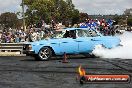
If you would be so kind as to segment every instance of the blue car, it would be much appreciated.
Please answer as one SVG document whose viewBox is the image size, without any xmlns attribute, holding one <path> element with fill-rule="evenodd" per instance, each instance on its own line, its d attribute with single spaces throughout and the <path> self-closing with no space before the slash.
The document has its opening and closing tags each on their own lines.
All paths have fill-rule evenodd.
<svg viewBox="0 0 132 88">
<path fill-rule="evenodd" d="M 64 29 L 60 32 L 52 35 L 47 39 L 42 40 L 33 42 L 26 43 L 25 46 L 24 50 L 27 51 L 24 53 L 29 54 L 33 54 L 35 55 L 37 60 L 49 60 L 52 56 L 57 55 L 64 55 L 64 53 L 69 54 L 91 54 L 94 49 L 96 45 L 100 45 L 106 48 L 110 48 L 109 49 L 119 46 L 121 41 L 120 40 L 119 38 L 111 36 L 104 36 L 102 35 L 97 31 L 93 29 L 87 28 L 67 28 L 65 29 Z"/>
</svg>

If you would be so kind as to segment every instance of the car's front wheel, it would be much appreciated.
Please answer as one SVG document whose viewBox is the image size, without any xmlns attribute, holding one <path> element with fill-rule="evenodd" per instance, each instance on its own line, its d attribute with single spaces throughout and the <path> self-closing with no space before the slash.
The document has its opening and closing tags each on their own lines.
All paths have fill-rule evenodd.
<svg viewBox="0 0 132 88">
<path fill-rule="evenodd" d="M 49 60 L 51 58 L 52 54 L 52 50 L 48 47 L 45 47 L 41 48 L 38 54 L 38 59 L 44 61 Z"/>
</svg>

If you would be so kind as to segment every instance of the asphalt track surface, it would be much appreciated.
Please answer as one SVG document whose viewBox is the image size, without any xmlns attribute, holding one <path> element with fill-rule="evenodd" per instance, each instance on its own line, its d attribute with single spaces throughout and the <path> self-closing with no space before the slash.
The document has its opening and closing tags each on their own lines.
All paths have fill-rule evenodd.
<svg viewBox="0 0 132 88">
<path fill-rule="evenodd" d="M 132 88 L 132 82 L 128 83 L 101 83 L 103 84 L 95 83 L 88 83 L 81 85 L 77 79 L 76 80 L 78 73 L 78 69 L 79 65 L 83 65 L 81 66 L 86 70 L 87 74 L 127 74 L 132 75 L 132 60 L 130 59 L 117 59 L 119 58 L 112 59 L 92 58 L 78 57 L 80 58 L 74 57 L 67 57 L 71 59 L 68 59 L 69 63 L 62 63 L 61 60 L 62 58 L 56 60 L 44 61 L 34 61 L 34 58 L 30 57 L 0 57 L 0 88 Z"/>
</svg>

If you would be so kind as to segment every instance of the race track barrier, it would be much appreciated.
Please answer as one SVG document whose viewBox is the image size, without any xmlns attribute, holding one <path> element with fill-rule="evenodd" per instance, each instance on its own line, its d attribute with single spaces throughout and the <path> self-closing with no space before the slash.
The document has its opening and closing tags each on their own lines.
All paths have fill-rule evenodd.
<svg viewBox="0 0 132 88">
<path fill-rule="evenodd" d="M 23 54 L 23 44 L 21 43 L 0 43 L 0 56 L 25 56 L 27 55 Z"/>
</svg>

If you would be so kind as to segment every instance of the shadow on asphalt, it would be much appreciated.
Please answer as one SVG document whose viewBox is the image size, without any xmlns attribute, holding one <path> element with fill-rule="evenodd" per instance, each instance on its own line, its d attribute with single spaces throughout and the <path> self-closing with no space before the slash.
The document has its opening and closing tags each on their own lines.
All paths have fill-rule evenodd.
<svg viewBox="0 0 132 88">
<path fill-rule="evenodd" d="M 81 55 L 67 55 L 67 59 L 92 59 L 97 57 L 88 57 Z M 63 56 L 54 56 L 56 57 L 51 57 L 49 61 L 58 60 L 63 60 Z M 29 57 L 31 58 L 27 58 L 20 61 L 38 61 L 34 59 L 36 58 L 34 57 Z"/>
</svg>

